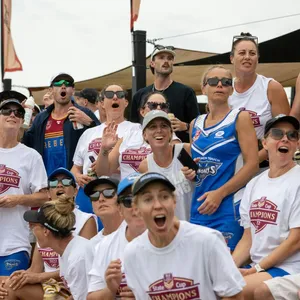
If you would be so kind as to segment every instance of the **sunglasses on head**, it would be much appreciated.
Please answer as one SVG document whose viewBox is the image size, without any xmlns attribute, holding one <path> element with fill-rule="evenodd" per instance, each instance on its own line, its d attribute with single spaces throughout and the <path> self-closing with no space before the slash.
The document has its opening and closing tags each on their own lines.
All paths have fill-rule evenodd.
<svg viewBox="0 0 300 300">
<path fill-rule="evenodd" d="M 5 116 L 10 116 L 12 112 L 14 113 L 15 117 L 20 118 L 24 118 L 24 113 L 23 111 L 19 109 L 3 108 L 0 110 L 0 114 L 4 115 Z"/>
<path fill-rule="evenodd" d="M 158 107 L 159 106 L 161 110 L 166 111 L 168 111 L 170 106 L 169 103 L 162 103 L 152 102 L 150 101 L 146 103 L 146 104 L 150 110 L 156 110 Z"/>
<path fill-rule="evenodd" d="M 287 136 L 288 140 L 293 141 L 298 141 L 299 139 L 299 133 L 297 130 L 293 130 L 287 131 L 287 132 L 281 129 L 277 128 L 271 128 L 268 134 L 266 135 L 270 135 L 274 140 L 281 140 L 284 136 L 285 135 Z"/>
<path fill-rule="evenodd" d="M 219 82 L 221 82 L 223 86 L 232 86 L 232 80 L 231 78 L 227 78 L 223 77 L 223 78 L 214 77 L 212 78 L 208 78 L 204 84 L 204 86 L 208 84 L 210 86 L 214 86 L 214 87 L 218 85 Z"/>
<path fill-rule="evenodd" d="M 101 194 L 106 198 L 110 199 L 114 197 L 116 193 L 116 190 L 114 189 L 105 189 L 101 191 L 94 191 L 94 193 L 90 195 L 89 196 L 90 200 L 93 201 L 98 201 L 100 197 Z"/>
<path fill-rule="evenodd" d="M 59 179 L 55 179 L 51 180 L 48 181 L 49 188 L 57 188 L 57 187 L 59 183 L 60 182 L 61 182 L 63 186 L 68 187 L 72 185 L 74 185 L 74 183 L 73 179 L 69 178 L 65 178 L 60 180 Z"/>
<path fill-rule="evenodd" d="M 73 86 L 73 84 L 66 80 L 61 80 L 53 83 L 53 86 L 57 87 L 61 87 L 63 84 L 67 87 Z"/>
<path fill-rule="evenodd" d="M 132 206 L 132 195 L 122 195 L 118 197 L 118 202 L 123 204 L 126 208 L 131 208 Z"/>
<path fill-rule="evenodd" d="M 241 40 L 247 40 L 245 41 L 250 40 L 256 42 L 254 43 L 258 45 L 258 37 L 250 35 L 251 34 L 243 34 L 245 35 L 241 35 L 233 36 L 233 43 L 232 41 L 233 45 L 236 41 Z"/>
<path fill-rule="evenodd" d="M 174 50 L 176 49 L 172 46 L 167 46 L 159 45 L 155 45 L 154 49 L 162 50 L 165 49 L 170 50 Z"/>
<path fill-rule="evenodd" d="M 125 97 L 125 92 L 123 91 L 116 91 L 118 92 L 110 91 L 105 91 L 104 94 L 105 97 L 109 99 L 113 99 L 114 95 L 116 95 L 118 99 L 126 98 Z"/>
</svg>

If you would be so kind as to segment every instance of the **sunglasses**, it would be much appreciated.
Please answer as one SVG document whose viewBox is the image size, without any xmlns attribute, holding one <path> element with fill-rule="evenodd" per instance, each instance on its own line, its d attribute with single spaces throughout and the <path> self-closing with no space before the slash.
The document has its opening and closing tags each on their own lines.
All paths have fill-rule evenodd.
<svg viewBox="0 0 300 300">
<path fill-rule="evenodd" d="M 74 85 L 70 82 L 65 80 L 61 80 L 53 83 L 53 86 L 57 87 L 61 87 L 63 84 L 67 87 L 73 86 Z"/>
<path fill-rule="evenodd" d="M 64 187 L 68 187 L 72 185 L 74 186 L 74 182 L 73 179 L 69 178 L 63 178 L 65 179 L 57 180 L 59 179 L 49 180 L 48 183 L 49 188 L 57 188 L 57 187 L 60 181 Z"/>
<path fill-rule="evenodd" d="M 110 199 L 114 197 L 116 193 L 116 190 L 114 189 L 105 189 L 101 191 L 95 191 L 93 194 L 89 195 L 90 200 L 93 201 L 98 201 L 100 197 L 101 194 L 106 198 Z"/>
<path fill-rule="evenodd" d="M 245 41 L 250 40 L 256 42 L 254 43 L 258 45 L 258 37 L 249 35 L 247 34 L 243 35 L 241 35 L 233 36 L 233 43 L 232 41 L 233 45 L 236 41 L 241 40 L 247 40 Z"/>
<path fill-rule="evenodd" d="M 299 132 L 297 130 L 293 130 L 285 132 L 284 130 L 277 128 L 271 128 L 268 134 L 269 135 L 275 140 L 281 140 L 284 136 L 285 135 L 287 136 L 288 140 L 293 141 L 298 141 L 299 139 Z"/>
<path fill-rule="evenodd" d="M 150 110 L 156 110 L 158 107 L 159 106 L 161 110 L 166 111 L 168 111 L 170 107 L 169 103 L 162 103 L 152 102 L 150 101 L 146 103 L 146 104 Z"/>
<path fill-rule="evenodd" d="M 155 45 L 154 49 L 163 50 L 164 49 L 171 50 L 175 50 L 175 47 L 171 46 L 156 45 Z"/>
<path fill-rule="evenodd" d="M 126 208 L 131 208 L 132 206 L 132 195 L 122 195 L 118 197 L 118 202 L 123 204 Z"/>
<path fill-rule="evenodd" d="M 209 86 L 213 86 L 213 87 L 217 86 L 219 82 L 221 82 L 223 86 L 232 86 L 232 79 L 223 77 L 223 78 L 214 77 L 212 78 L 208 78 L 204 84 L 205 87 L 208 83 Z"/>
<path fill-rule="evenodd" d="M 24 118 L 24 113 L 23 111 L 19 109 L 4 108 L 0 110 L 0 114 L 1 114 L 5 116 L 10 116 L 12 112 L 14 113 L 15 117 L 20 118 Z"/>
<path fill-rule="evenodd" d="M 116 91 L 118 92 L 110 91 L 105 91 L 104 94 L 105 97 L 109 99 L 113 99 L 114 95 L 116 95 L 118 99 L 126 98 L 125 97 L 125 92 L 123 91 Z"/>
</svg>

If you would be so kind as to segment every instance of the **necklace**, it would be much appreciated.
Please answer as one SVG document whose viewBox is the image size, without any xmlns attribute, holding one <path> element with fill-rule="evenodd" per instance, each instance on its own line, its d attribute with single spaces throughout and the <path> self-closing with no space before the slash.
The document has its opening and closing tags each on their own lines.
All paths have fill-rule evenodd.
<svg viewBox="0 0 300 300">
<path fill-rule="evenodd" d="M 155 83 L 153 83 L 152 92 L 157 91 L 162 93 L 167 89 L 168 89 L 173 82 L 173 80 L 171 80 L 171 81 L 167 87 L 162 90 L 159 90 L 155 88 Z"/>
</svg>

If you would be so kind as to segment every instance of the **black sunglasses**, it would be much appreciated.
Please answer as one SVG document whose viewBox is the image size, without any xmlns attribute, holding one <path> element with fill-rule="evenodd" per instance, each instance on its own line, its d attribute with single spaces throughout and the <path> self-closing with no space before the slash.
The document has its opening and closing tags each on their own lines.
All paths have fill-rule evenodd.
<svg viewBox="0 0 300 300">
<path fill-rule="evenodd" d="M 57 187 L 59 183 L 60 182 L 61 182 L 63 186 L 68 187 L 72 185 L 74 186 L 74 182 L 73 179 L 69 178 L 65 178 L 60 180 L 57 179 L 49 180 L 48 183 L 49 188 L 57 188 Z"/>
<path fill-rule="evenodd" d="M 0 114 L 1 114 L 5 116 L 10 116 L 12 112 L 14 113 L 15 117 L 20 118 L 24 118 L 24 113 L 23 111 L 19 109 L 4 108 L 0 110 Z"/>
<path fill-rule="evenodd" d="M 171 50 L 175 50 L 175 47 L 171 46 L 156 45 L 155 45 L 154 49 L 163 50 L 164 49 Z"/>
<path fill-rule="evenodd" d="M 105 189 L 101 191 L 94 191 L 94 193 L 90 195 L 89 196 L 90 200 L 93 201 L 98 201 L 100 197 L 100 196 L 102 193 L 104 197 L 110 199 L 114 197 L 116 193 L 116 190 L 114 189 Z"/>
<path fill-rule="evenodd" d="M 232 79 L 230 78 L 224 78 L 226 77 L 221 78 L 215 77 L 211 77 L 213 78 L 208 78 L 204 84 L 204 86 L 208 84 L 209 86 L 213 86 L 213 87 L 217 86 L 219 82 L 221 82 L 223 86 L 232 86 Z"/>
<path fill-rule="evenodd" d="M 118 197 L 118 203 L 122 203 L 126 208 L 131 208 L 132 206 L 132 195 L 122 195 Z"/>
<path fill-rule="evenodd" d="M 126 98 L 125 97 L 125 92 L 123 91 L 116 91 L 118 92 L 110 91 L 104 91 L 104 96 L 109 99 L 113 99 L 114 95 L 116 95 L 118 99 Z"/>
<path fill-rule="evenodd" d="M 258 37 L 246 34 L 245 35 L 241 35 L 233 36 L 233 43 L 232 41 L 233 45 L 236 41 L 241 40 L 247 40 L 245 41 L 250 40 L 256 42 L 254 43 L 258 45 Z"/>
<path fill-rule="evenodd" d="M 146 105 L 147 105 L 150 110 L 156 110 L 158 106 L 159 106 L 161 110 L 166 111 L 168 111 L 170 107 L 169 103 L 162 103 L 152 102 L 150 101 L 145 104 Z"/>
<path fill-rule="evenodd" d="M 297 130 L 293 130 L 285 132 L 284 130 L 277 128 L 271 128 L 268 134 L 269 135 L 275 140 L 281 140 L 284 136 L 285 135 L 287 136 L 288 140 L 293 141 L 298 141 L 299 139 L 299 132 Z"/>
</svg>

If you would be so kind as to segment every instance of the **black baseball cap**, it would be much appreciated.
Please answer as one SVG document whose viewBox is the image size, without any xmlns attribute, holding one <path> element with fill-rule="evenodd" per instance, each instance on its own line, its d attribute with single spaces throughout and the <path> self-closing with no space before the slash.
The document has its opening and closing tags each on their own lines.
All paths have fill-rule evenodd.
<svg viewBox="0 0 300 300">
<path fill-rule="evenodd" d="M 22 110 L 25 114 L 25 110 L 21 104 L 27 97 L 24 95 L 16 91 L 10 90 L 8 91 L 4 91 L 0 93 L 0 109 L 4 107 L 6 105 L 10 103 L 13 103 L 18 105 Z"/>
<path fill-rule="evenodd" d="M 264 134 L 266 135 L 273 126 L 274 128 L 274 125 L 280 122 L 286 122 L 291 124 L 295 129 L 295 130 L 299 130 L 300 126 L 299 122 L 296 118 L 292 116 L 288 116 L 283 114 L 279 114 L 279 115 L 267 121 L 266 125 L 265 126 Z"/>
<path fill-rule="evenodd" d="M 71 230 L 67 229 L 63 229 L 55 227 L 52 223 L 48 221 L 45 215 L 43 209 L 44 209 L 44 205 L 37 210 L 29 210 L 24 213 L 23 217 L 26 222 L 33 223 L 38 223 L 42 225 L 48 229 L 53 232 L 59 233 L 66 234 L 70 232 L 76 228 L 72 228 Z"/>
<path fill-rule="evenodd" d="M 155 182 L 160 182 L 164 184 L 172 190 L 170 191 L 175 191 L 175 186 L 163 175 L 159 173 L 153 172 L 148 172 L 139 177 L 136 181 L 132 187 L 132 192 L 134 196 L 137 194 L 149 184 Z"/>
<path fill-rule="evenodd" d="M 71 83 L 72 86 L 74 86 L 74 78 L 70 75 L 66 73 L 60 73 L 51 80 L 50 86 L 53 86 L 53 83 L 56 82 L 63 80 L 65 80 Z"/>
<path fill-rule="evenodd" d="M 112 177 L 104 176 L 102 176 L 95 179 L 87 184 L 84 189 L 84 193 L 88 196 L 91 196 L 89 195 L 93 194 L 94 190 L 95 187 L 101 184 L 109 184 L 116 188 L 117 189 L 119 182 L 120 181 Z"/>
<path fill-rule="evenodd" d="M 95 104 L 98 98 L 98 91 L 96 89 L 90 88 L 86 88 L 82 90 L 81 90 L 77 96 L 87 99 L 89 103 Z"/>
</svg>

